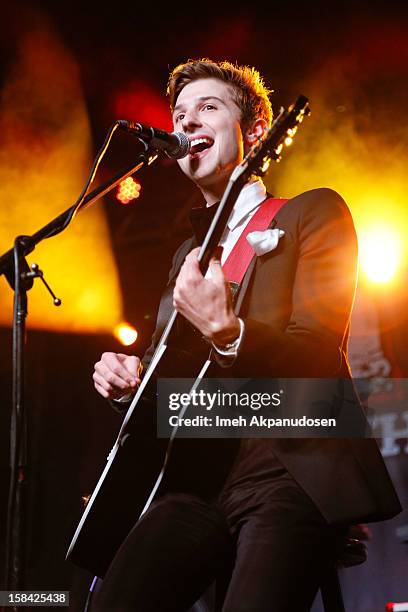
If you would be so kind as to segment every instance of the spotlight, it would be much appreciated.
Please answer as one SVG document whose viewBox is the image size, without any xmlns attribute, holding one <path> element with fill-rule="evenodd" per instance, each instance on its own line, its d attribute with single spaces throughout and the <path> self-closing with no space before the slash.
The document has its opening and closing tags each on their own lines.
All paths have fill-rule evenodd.
<svg viewBox="0 0 408 612">
<path fill-rule="evenodd" d="M 385 283 L 390 281 L 396 274 L 402 255 L 402 248 L 399 234 L 391 227 L 381 226 L 383 227 L 375 227 L 361 233 L 359 243 L 359 257 L 361 268 L 369 279 L 376 283 Z"/>
<path fill-rule="evenodd" d="M 114 329 L 114 336 L 118 339 L 121 344 L 125 346 L 129 346 L 135 343 L 136 339 L 137 339 L 138 333 L 134 327 L 127 323 L 124 322 L 117 325 Z"/>
<path fill-rule="evenodd" d="M 126 177 L 119 185 L 116 197 L 123 204 L 127 204 L 131 201 L 138 198 L 140 196 L 141 186 L 138 182 L 131 177 Z"/>
</svg>

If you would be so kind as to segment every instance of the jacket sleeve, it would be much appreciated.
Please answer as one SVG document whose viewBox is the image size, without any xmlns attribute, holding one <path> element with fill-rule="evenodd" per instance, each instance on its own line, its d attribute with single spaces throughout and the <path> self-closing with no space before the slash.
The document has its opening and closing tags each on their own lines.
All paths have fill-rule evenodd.
<svg viewBox="0 0 408 612">
<path fill-rule="evenodd" d="M 143 370 L 147 369 L 153 356 L 157 344 L 166 325 L 168 319 L 173 308 L 173 294 L 174 282 L 177 275 L 186 256 L 194 246 L 194 238 L 189 238 L 180 245 L 173 257 L 166 287 L 161 297 L 159 308 L 156 321 L 156 326 L 149 346 L 142 358 Z"/>
<path fill-rule="evenodd" d="M 245 321 L 245 334 L 236 363 L 240 376 L 275 376 L 320 377 L 338 375 L 347 367 L 345 352 L 349 323 L 356 285 L 357 239 L 351 215 L 345 203 L 337 193 L 329 189 L 317 189 L 298 196 L 288 203 L 287 215 L 296 254 L 287 323 L 283 327 L 272 322 L 267 311 L 262 317 L 252 317 L 251 300 L 255 300 L 260 291 L 269 293 L 272 310 L 274 306 L 274 283 L 279 272 L 273 267 L 270 275 L 262 274 L 262 279 L 269 278 L 269 286 L 257 286 L 257 269 L 255 269 L 253 283 L 245 298 L 240 315 Z M 257 261 L 257 266 L 273 266 L 273 253 L 269 260 Z M 254 373 L 253 363 L 257 364 Z"/>
</svg>

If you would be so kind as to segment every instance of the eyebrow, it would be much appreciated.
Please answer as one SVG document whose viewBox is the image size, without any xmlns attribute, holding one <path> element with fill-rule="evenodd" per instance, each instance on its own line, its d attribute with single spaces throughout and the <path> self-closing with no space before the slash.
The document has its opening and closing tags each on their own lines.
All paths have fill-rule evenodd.
<svg viewBox="0 0 408 612">
<path fill-rule="evenodd" d="M 216 96 L 210 95 L 212 96 L 204 96 L 197 98 L 197 102 L 201 102 L 211 100 L 216 100 L 221 103 L 225 105 L 225 101 L 220 98 Z M 181 109 L 185 105 L 181 104 L 180 105 L 176 105 L 173 110 L 173 114 L 177 111 Z"/>
</svg>

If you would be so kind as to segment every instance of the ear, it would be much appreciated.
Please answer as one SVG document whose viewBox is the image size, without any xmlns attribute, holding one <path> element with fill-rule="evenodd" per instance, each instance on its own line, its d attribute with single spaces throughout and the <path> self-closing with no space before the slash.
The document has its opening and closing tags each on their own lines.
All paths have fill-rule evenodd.
<svg viewBox="0 0 408 612">
<path fill-rule="evenodd" d="M 250 128 L 247 129 L 244 136 L 244 143 L 246 149 L 254 145 L 257 141 L 261 140 L 268 127 L 266 120 L 262 118 L 257 118 Z"/>
</svg>

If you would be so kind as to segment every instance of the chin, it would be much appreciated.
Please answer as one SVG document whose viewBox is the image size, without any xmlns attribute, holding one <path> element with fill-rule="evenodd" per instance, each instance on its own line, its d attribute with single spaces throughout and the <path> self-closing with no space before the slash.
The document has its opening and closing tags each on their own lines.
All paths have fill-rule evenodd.
<svg viewBox="0 0 408 612">
<path fill-rule="evenodd" d="M 190 171 L 188 175 L 195 183 L 205 186 L 211 185 L 214 181 L 215 173 L 215 169 L 197 168 L 197 171 Z"/>
<path fill-rule="evenodd" d="M 195 183 L 198 188 L 205 189 L 211 189 L 222 192 L 225 188 L 235 164 L 230 164 L 226 167 L 220 168 L 220 166 L 215 163 L 205 163 L 208 161 L 203 159 L 200 164 L 199 163 L 195 169 L 193 163 L 192 163 L 185 167 L 180 164 L 181 169 L 190 180 Z"/>
</svg>

